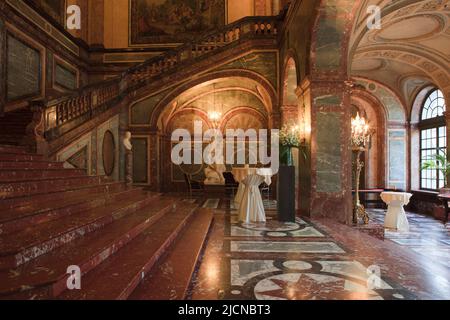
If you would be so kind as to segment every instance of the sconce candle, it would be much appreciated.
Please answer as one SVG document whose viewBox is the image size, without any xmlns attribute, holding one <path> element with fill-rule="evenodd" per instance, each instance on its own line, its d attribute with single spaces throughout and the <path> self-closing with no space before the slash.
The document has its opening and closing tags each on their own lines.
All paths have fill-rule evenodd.
<svg viewBox="0 0 450 320">
<path fill-rule="evenodd" d="M 359 185 L 361 172 L 364 164 L 360 159 L 362 153 L 370 140 L 372 133 L 369 126 L 366 122 L 366 120 L 357 113 L 357 116 L 351 120 L 351 141 L 353 152 L 357 153 L 356 154 L 355 159 L 355 185 L 355 199 L 353 209 L 353 223 L 356 224 L 358 223 L 358 217 L 362 218 L 365 224 L 368 224 L 369 220 L 369 217 L 364 207 L 360 202 L 359 195 Z"/>
</svg>

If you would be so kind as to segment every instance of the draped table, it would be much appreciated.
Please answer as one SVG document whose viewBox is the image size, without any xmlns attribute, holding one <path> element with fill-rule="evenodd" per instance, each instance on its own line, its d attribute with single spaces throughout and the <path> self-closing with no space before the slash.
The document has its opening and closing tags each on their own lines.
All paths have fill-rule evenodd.
<svg viewBox="0 0 450 320">
<path fill-rule="evenodd" d="M 385 228 L 395 229 L 399 231 L 409 231 L 409 224 L 403 206 L 408 204 L 409 200 L 412 195 L 411 193 L 399 192 L 381 192 L 381 199 L 387 204 L 388 208 L 385 219 Z"/>
<path fill-rule="evenodd" d="M 259 189 L 259 185 L 264 181 L 267 185 L 271 185 L 271 178 L 273 174 L 272 170 L 269 168 L 233 168 L 232 171 L 234 178 L 239 184 L 238 190 L 234 200 L 236 209 L 238 209 L 239 215 L 239 220 L 247 223 L 254 222 L 265 222 L 265 213 L 262 198 Z"/>
</svg>

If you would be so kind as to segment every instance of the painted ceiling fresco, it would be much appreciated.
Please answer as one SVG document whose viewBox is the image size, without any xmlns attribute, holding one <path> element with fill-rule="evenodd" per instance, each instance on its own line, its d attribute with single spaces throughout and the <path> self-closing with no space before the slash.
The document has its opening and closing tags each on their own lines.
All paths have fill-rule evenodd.
<svg viewBox="0 0 450 320">
<path fill-rule="evenodd" d="M 350 42 L 351 48 L 350 53 L 352 61 L 350 65 L 352 75 L 373 79 L 387 85 L 409 105 L 410 105 L 418 92 L 426 85 L 432 83 L 440 87 L 444 92 L 450 90 L 450 75 L 448 71 L 450 52 L 450 17 L 448 13 L 450 0 L 437 1 L 433 0 L 413 1 L 403 0 L 393 1 L 365 0 L 357 14 L 358 22 L 355 26 Z M 371 5 L 380 5 L 382 9 L 382 28 L 370 30 L 366 27 L 367 9 Z"/>
</svg>

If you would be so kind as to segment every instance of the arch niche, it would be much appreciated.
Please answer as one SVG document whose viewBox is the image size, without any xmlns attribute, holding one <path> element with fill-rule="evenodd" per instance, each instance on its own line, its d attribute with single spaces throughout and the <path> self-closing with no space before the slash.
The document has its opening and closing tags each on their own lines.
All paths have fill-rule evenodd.
<svg viewBox="0 0 450 320">
<path fill-rule="evenodd" d="M 194 136 L 195 131 L 194 122 L 197 121 L 197 133 L 202 133 L 209 129 L 219 129 L 225 135 L 227 129 L 259 130 L 272 128 L 274 124 L 273 112 L 277 95 L 273 87 L 263 78 L 255 73 L 238 71 L 238 73 L 222 72 L 211 74 L 176 88 L 161 101 L 155 108 L 151 116 L 151 126 L 156 128 L 159 133 L 161 146 L 159 160 L 161 188 L 164 191 L 181 191 L 186 189 L 184 174 L 192 174 L 194 178 L 201 180 L 205 178 L 204 171 L 206 164 L 198 164 L 177 166 L 171 162 L 171 150 L 178 141 L 172 141 L 172 132 L 177 129 L 187 129 L 194 141 L 201 141 Z M 220 114 L 219 119 L 215 121 L 209 116 L 212 111 Z M 194 153 L 199 153 L 192 141 L 191 156 L 194 160 Z M 203 149 L 207 142 L 200 143 Z M 232 167 L 227 164 L 228 170 Z M 234 145 L 235 151 L 238 145 Z M 248 151 L 248 140 L 246 144 Z"/>
</svg>

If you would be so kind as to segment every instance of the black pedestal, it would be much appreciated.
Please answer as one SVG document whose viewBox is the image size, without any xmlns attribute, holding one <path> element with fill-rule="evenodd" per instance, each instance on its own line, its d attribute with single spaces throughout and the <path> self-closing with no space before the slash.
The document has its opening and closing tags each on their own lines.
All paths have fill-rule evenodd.
<svg viewBox="0 0 450 320">
<path fill-rule="evenodd" d="M 277 191 L 278 220 L 285 222 L 295 222 L 295 166 L 280 166 L 278 174 Z"/>
</svg>

